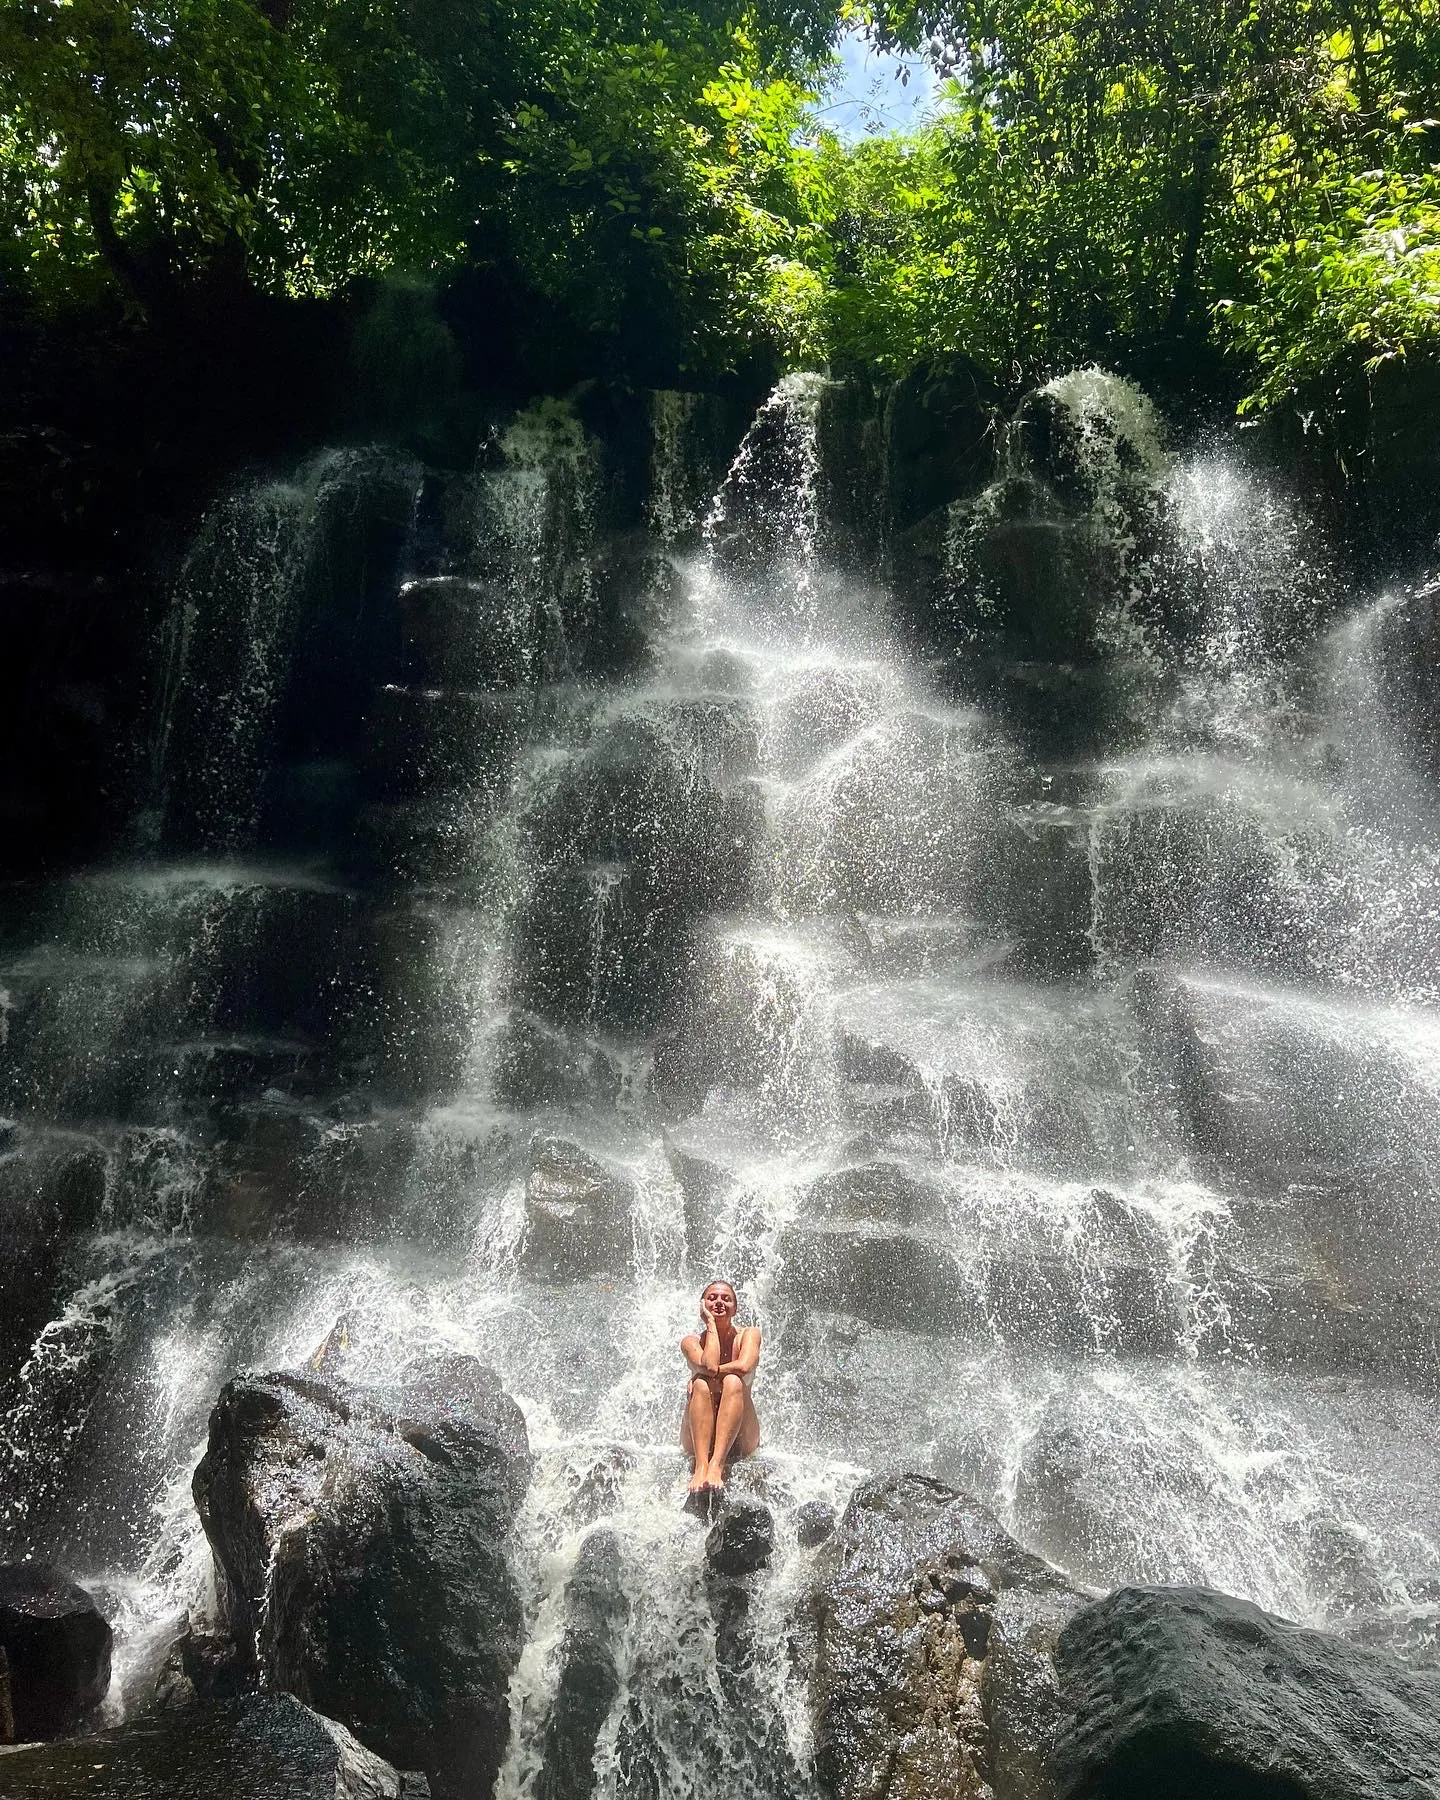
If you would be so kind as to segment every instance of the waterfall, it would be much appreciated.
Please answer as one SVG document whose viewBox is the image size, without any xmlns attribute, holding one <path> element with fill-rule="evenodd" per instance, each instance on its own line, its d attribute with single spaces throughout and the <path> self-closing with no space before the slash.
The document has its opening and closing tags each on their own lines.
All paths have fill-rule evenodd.
<svg viewBox="0 0 1440 1800">
<path fill-rule="evenodd" d="M 206 1556 L 185 1490 L 216 1389 L 236 1368 L 298 1365 L 343 1317 L 347 1376 L 377 1381 L 429 1348 L 465 1349 L 495 1366 L 524 1409 L 538 1465 L 517 1537 L 527 1616 L 501 1800 L 556 1796 L 568 1609 L 579 1592 L 609 1620 L 614 1676 L 588 1793 L 809 1795 L 812 1757 L 789 1629 L 813 1563 L 796 1523 L 806 1502 L 840 1505 L 865 1472 L 902 1463 L 967 1486 L 1038 1549 L 1092 1582 L 1199 1580 L 1432 1660 L 1440 1461 L 1426 1353 L 1440 1146 L 1433 837 L 1402 629 L 1428 591 L 1356 600 L 1300 505 L 1222 444 L 1172 448 L 1138 389 L 1086 370 L 1031 395 L 1012 422 L 994 482 L 944 506 L 935 605 L 946 654 L 926 661 L 887 591 L 846 562 L 845 484 L 831 465 L 838 385 L 813 374 L 786 377 L 702 499 L 699 401 L 654 399 L 644 549 L 618 602 L 611 455 L 569 406 L 547 401 L 494 430 L 472 470 L 427 478 L 403 457 L 340 451 L 220 502 L 179 577 L 156 691 L 162 830 L 149 856 L 49 883 L 0 942 L 0 1194 L 24 1194 L 34 1305 L 0 1328 L 5 1551 L 61 1556 L 98 1585 L 121 1626 L 116 1706 L 141 1705 L 180 1608 L 206 1608 Z M 761 1454 L 734 1478 L 773 1512 L 777 1552 L 739 1623 L 707 1584 L 700 1528 L 684 1511 L 679 1342 L 704 1279 L 723 1271 L 764 1326 Z"/>
</svg>

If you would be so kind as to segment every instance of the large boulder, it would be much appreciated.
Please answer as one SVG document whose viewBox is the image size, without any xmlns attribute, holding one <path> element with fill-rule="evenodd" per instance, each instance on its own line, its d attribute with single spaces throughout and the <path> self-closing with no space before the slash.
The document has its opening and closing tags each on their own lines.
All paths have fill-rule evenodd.
<svg viewBox="0 0 1440 1800">
<path fill-rule="evenodd" d="M 834 1537 L 818 1554 L 812 1603 L 816 1639 L 812 1680 L 818 1773 L 833 1800 L 927 1800 L 939 1793 L 960 1800 L 1013 1796 L 1042 1800 L 1056 1792 L 1045 1765 L 1064 1711 L 1051 1659 L 1058 1634 L 1084 1598 L 1060 1572 L 1023 1549 L 977 1502 L 926 1476 L 903 1474 L 877 1479 L 856 1490 Z"/>
<path fill-rule="evenodd" d="M 0 1793 L 12 1800 L 208 1800 L 221 1793 L 228 1800 L 428 1800 L 429 1789 L 423 1774 L 401 1774 L 357 1742 L 343 1727 L 312 1712 L 289 1695 L 257 1695 L 141 1718 L 90 1738 L 0 1755 Z"/>
<path fill-rule="evenodd" d="M 1054 1767 L 1067 1795 L 1106 1800 L 1178 1800 L 1214 1796 L 1219 1800 L 1363 1800 L 1440 1794 L 1440 1673 L 1412 1671 L 1390 1655 L 1276 1618 L 1245 1602 L 1205 1588 L 1123 1588 L 1077 1614 L 1062 1632 L 1055 1660 L 1072 1713 L 1058 1739 Z"/>
<path fill-rule="evenodd" d="M 544 1280 L 572 1280 L 599 1272 L 624 1273 L 630 1266 L 633 1242 L 630 1218 L 635 1191 L 627 1179 L 575 1143 L 563 1138 L 537 1136 L 533 1141 L 525 1194 L 525 1228 L 520 1255 L 526 1267 Z"/>
<path fill-rule="evenodd" d="M 21 1741 L 48 1739 L 67 1733 L 98 1705 L 110 1688 L 113 1633 L 89 1594 L 56 1567 L 39 1563 L 0 1564 L 0 1654 L 8 1668 L 8 1689 L 13 1737 Z"/>
<path fill-rule="evenodd" d="M 521 1645 L 522 1609 L 506 1541 L 532 1468 L 523 1418 L 493 1372 L 465 1356 L 430 1359 L 391 1389 L 362 1389 L 338 1378 L 286 1372 L 232 1381 L 211 1415 L 208 1448 L 193 1478 L 196 1502 L 215 1555 L 222 1618 L 250 1675 L 340 1719 L 365 1742 L 400 1766 L 424 1769 L 440 1795 L 472 1800 L 488 1795 L 509 1734 L 506 1691 Z"/>
</svg>

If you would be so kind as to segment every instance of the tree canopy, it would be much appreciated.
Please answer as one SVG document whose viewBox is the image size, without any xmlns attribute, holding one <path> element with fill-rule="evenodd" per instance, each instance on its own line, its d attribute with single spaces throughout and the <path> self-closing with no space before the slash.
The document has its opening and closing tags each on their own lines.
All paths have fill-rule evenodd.
<svg viewBox="0 0 1440 1800">
<path fill-rule="evenodd" d="M 0 66 L 11 72 L 0 120 L 0 202 L 11 225 L 8 276 L 45 294 L 117 282 L 137 306 L 163 308 L 168 290 L 204 270 L 227 264 L 262 290 L 328 295 L 358 277 L 396 271 L 442 274 L 472 264 L 507 263 L 540 292 L 564 297 L 582 322 L 605 324 L 627 307 L 679 305 L 704 357 L 734 358 L 760 326 L 767 261 L 784 231 L 773 206 L 793 192 L 789 147 L 806 74 L 824 52 L 835 18 L 822 0 L 544 0 L 44 0 L 12 0 L 0 13 Z"/>
<path fill-rule="evenodd" d="M 1440 182 L 1440 5 L 1432 0 L 905 0 L 876 11 L 876 29 L 895 43 L 927 44 L 952 74 L 942 118 L 909 141 L 868 143 L 836 166 L 830 341 L 845 356 L 899 366 L 944 353 L 965 354 L 1023 378 L 1090 355 L 1181 359 L 1225 353 L 1249 381 L 1251 406 L 1271 403 L 1329 371 L 1403 354 L 1440 325 Z"/>
<path fill-rule="evenodd" d="M 666 365 L 704 379 L 760 356 L 890 373 L 963 356 L 1007 387 L 1091 357 L 1176 372 L 1219 367 L 1253 409 L 1436 342 L 1440 313 L 1440 0 L 543 0 L 12 0 L 0 14 L 0 65 L 11 74 L 0 114 L 0 208 L 8 228 L 0 272 L 41 299 L 120 290 L 132 306 L 161 312 L 176 288 L 218 269 L 274 294 L 335 295 L 360 277 L 498 268 L 584 333 L 645 339 Z M 844 25 L 934 59 L 947 77 L 935 120 L 913 134 L 840 144 L 812 110 L 834 34 Z"/>
</svg>

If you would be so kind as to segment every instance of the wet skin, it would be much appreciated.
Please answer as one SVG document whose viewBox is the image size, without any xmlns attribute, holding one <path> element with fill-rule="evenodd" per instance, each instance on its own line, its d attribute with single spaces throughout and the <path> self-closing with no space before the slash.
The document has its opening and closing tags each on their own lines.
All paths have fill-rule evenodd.
<svg viewBox="0 0 1440 1800">
<path fill-rule="evenodd" d="M 681 1431 L 682 1449 L 694 1459 L 689 1492 L 723 1489 L 729 1460 L 750 1456 L 759 1445 L 760 1428 L 750 1391 L 750 1381 L 760 1358 L 760 1328 L 735 1324 L 737 1301 L 734 1289 L 723 1280 L 708 1284 L 700 1300 L 704 1330 L 682 1337 L 680 1348 L 690 1369 L 686 1408 Z"/>
</svg>

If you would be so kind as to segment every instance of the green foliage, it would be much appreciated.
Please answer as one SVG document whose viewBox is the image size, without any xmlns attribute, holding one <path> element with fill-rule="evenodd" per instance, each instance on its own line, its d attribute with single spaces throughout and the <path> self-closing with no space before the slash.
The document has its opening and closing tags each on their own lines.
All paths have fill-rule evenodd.
<svg viewBox="0 0 1440 1800">
<path fill-rule="evenodd" d="M 700 355 L 734 361 L 761 332 L 769 260 L 785 253 L 800 206 L 786 174 L 806 76 L 835 22 L 821 0 L 774 6 L 711 0 L 142 0 L 9 0 L 0 14 L 0 65 L 12 72 L 0 115 L 0 208 L 10 232 L 8 273 L 42 295 L 70 295 L 112 278 L 143 308 L 162 309 L 170 290 L 219 265 L 241 270 L 257 288 L 292 294 L 331 294 L 356 277 L 494 265 L 568 306 L 581 329 L 618 330 L 636 308 L 695 341 Z"/>
<path fill-rule="evenodd" d="M 86 298 L 118 284 L 132 305 L 160 314 L 184 285 L 227 274 L 273 294 L 329 295 L 360 279 L 487 269 L 611 351 L 616 367 L 719 373 L 762 358 L 899 372 L 963 356 L 1009 387 L 1094 357 L 1181 372 L 1225 355 L 1259 408 L 1440 341 L 1440 0 L 539 0 L 7 0 L 0 12 L 0 63 L 12 76 L 0 102 L 0 274 L 43 298 Z M 939 118 L 915 135 L 841 146 L 807 115 L 810 92 L 839 19 L 937 59 L 949 76 Z"/>
<path fill-rule="evenodd" d="M 1361 362 L 1367 372 L 1416 348 L 1440 348 L 1440 183 L 1432 173 L 1419 177 L 1376 171 L 1358 175 L 1330 192 L 1308 235 L 1266 248 L 1253 269 L 1254 300 L 1220 304 L 1228 338 L 1252 358 L 1260 377 L 1241 410 L 1254 411 L 1315 389 Z"/>
<path fill-rule="evenodd" d="M 1440 299 L 1432 113 L 1440 112 L 1440 4 L 1435 0 L 939 0 L 898 0 L 871 13 L 874 28 L 891 43 L 928 46 L 953 72 L 942 118 L 906 143 L 865 144 L 839 160 L 825 337 L 837 357 L 901 369 L 932 357 L 966 353 L 1004 381 L 1018 382 L 1093 356 L 1182 366 L 1212 349 L 1226 351 L 1254 379 L 1250 406 L 1272 404 L 1299 387 L 1436 339 Z"/>
</svg>

